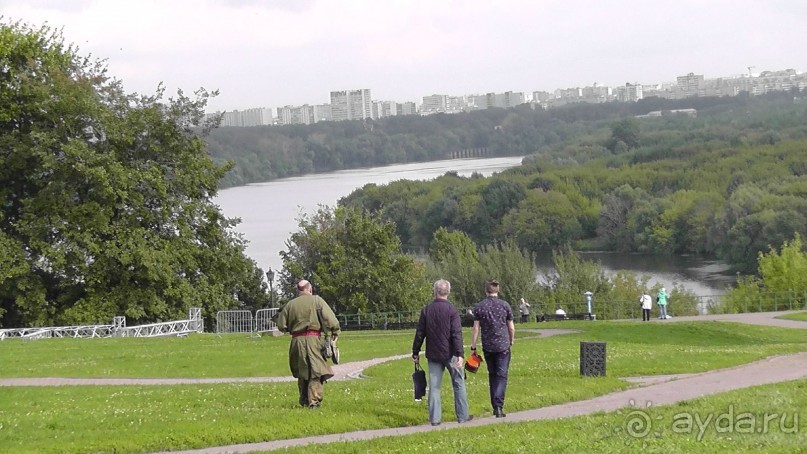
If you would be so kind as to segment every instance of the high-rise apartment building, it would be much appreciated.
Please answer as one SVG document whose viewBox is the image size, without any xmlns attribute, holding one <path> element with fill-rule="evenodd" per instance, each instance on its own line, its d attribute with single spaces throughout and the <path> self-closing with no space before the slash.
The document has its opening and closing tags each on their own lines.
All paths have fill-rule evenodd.
<svg viewBox="0 0 807 454">
<path fill-rule="evenodd" d="M 693 97 L 700 96 L 704 81 L 704 76 L 695 74 L 691 72 L 684 76 L 679 76 L 676 78 L 678 91 L 681 93 L 681 97 Z"/>
<path fill-rule="evenodd" d="M 411 101 L 397 104 L 398 115 L 417 115 L 418 111 L 416 103 Z"/>
<path fill-rule="evenodd" d="M 373 118 L 378 119 L 398 115 L 398 110 L 396 101 L 373 101 Z"/>
<path fill-rule="evenodd" d="M 330 101 L 332 117 L 333 121 L 352 120 L 362 120 L 366 118 L 372 118 L 372 102 L 370 89 L 361 89 L 357 90 L 335 91 L 330 92 Z"/>
<path fill-rule="evenodd" d="M 428 115 L 438 113 L 445 113 L 447 109 L 447 105 L 448 95 L 442 95 L 434 94 L 432 95 L 423 97 L 420 111 L 422 115 Z"/>
<path fill-rule="evenodd" d="M 229 112 L 225 112 L 222 114 L 222 118 L 220 126 L 247 127 L 256 126 L 271 125 L 273 121 L 272 109 L 268 108 L 252 108 L 242 111 L 234 110 Z"/>
<path fill-rule="evenodd" d="M 509 91 L 504 93 L 488 93 L 484 95 L 473 96 L 473 103 L 478 109 L 499 108 L 507 108 L 514 107 L 525 102 L 525 98 L 523 92 L 513 92 Z"/>
<path fill-rule="evenodd" d="M 641 84 L 634 84 L 626 83 L 625 86 L 617 87 L 617 91 L 616 96 L 618 101 L 625 102 L 635 102 L 643 99 L 643 88 Z"/>
</svg>

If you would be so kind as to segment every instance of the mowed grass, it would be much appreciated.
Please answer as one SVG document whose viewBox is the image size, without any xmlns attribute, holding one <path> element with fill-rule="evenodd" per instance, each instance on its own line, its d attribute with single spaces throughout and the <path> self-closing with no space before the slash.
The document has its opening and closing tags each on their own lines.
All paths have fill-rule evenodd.
<svg viewBox="0 0 807 454">
<path fill-rule="evenodd" d="M 790 320 L 803 321 L 807 322 L 807 311 L 803 312 L 800 312 L 782 315 L 777 317 L 778 318 Z"/>
<path fill-rule="evenodd" d="M 427 423 L 426 403 L 412 400 L 411 359 L 394 360 L 365 370 L 366 379 L 327 383 L 323 407 L 316 411 L 298 407 L 296 383 L 151 386 L 0 387 L 0 452 L 146 452 L 197 448 L 381 428 L 418 425 Z M 506 411 L 512 412 L 594 397 L 631 386 L 618 377 L 696 372 L 736 365 L 773 355 L 807 350 L 806 331 L 715 322 L 670 323 L 612 322 L 597 321 L 518 325 L 508 387 Z M 63 339 L 28 342 L 13 340 L 0 341 L 0 359 L 5 377 L 59 376 L 108 377 L 196 377 L 289 376 L 286 356 L 289 338 L 199 335 L 176 339 Z M 410 351 L 413 332 L 345 333 L 340 341 L 343 362 L 403 354 Z M 579 346 L 581 341 L 603 341 L 607 343 L 607 377 L 582 377 L 579 373 Z M 469 374 L 467 384 L 472 414 L 490 416 L 487 378 L 484 367 L 480 374 Z M 583 332 L 541 339 L 523 328 L 577 328 Z M 449 382 L 446 377 L 443 389 L 444 421 L 454 418 Z M 466 438 L 476 438 L 481 430 L 490 443 L 498 443 L 497 432 L 503 425 L 468 431 Z M 560 438 L 579 439 L 578 428 L 558 426 Z M 529 438 L 505 446 L 522 446 Z M 447 447 L 449 452 L 462 451 L 462 447 Z M 465 331 L 466 345 L 471 334 Z"/>
<path fill-rule="evenodd" d="M 305 453 L 313 449 L 320 453 L 415 453 L 430 452 L 453 453 L 730 453 L 738 452 L 759 453 L 807 453 L 807 379 L 739 390 L 659 407 L 630 407 L 614 412 L 551 420 L 493 424 L 479 427 L 434 431 L 405 436 L 386 437 L 356 442 L 342 442 L 284 449 L 274 452 Z"/>
<path fill-rule="evenodd" d="M 288 375 L 288 356 L 289 336 L 275 337 L 268 335 L 253 338 L 248 334 L 217 335 L 213 334 L 194 334 L 186 337 L 152 338 L 118 338 L 84 339 L 63 338 L 26 341 L 12 338 L 0 342 L 0 377 L 53 377 L 154 378 L 202 378 L 279 376 Z M 411 350 L 411 335 L 403 332 L 391 332 L 359 335 L 345 333 L 339 341 L 340 351 L 344 351 L 345 361 L 357 361 L 402 354 Z"/>
</svg>

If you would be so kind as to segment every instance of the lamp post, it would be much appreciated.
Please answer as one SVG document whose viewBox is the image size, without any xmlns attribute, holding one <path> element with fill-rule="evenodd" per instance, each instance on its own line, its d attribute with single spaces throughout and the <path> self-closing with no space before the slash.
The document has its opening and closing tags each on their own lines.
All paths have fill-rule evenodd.
<svg viewBox="0 0 807 454">
<path fill-rule="evenodd" d="M 275 272 L 270 268 L 266 271 L 266 275 L 269 282 L 270 290 L 270 303 L 271 307 L 274 307 L 274 296 L 273 283 L 275 275 Z"/>
</svg>

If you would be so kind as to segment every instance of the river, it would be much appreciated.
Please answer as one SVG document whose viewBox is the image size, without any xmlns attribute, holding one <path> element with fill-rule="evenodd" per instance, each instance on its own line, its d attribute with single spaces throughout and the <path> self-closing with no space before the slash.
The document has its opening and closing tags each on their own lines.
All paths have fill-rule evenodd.
<svg viewBox="0 0 807 454">
<path fill-rule="evenodd" d="M 242 222 L 234 228 L 248 240 L 246 252 L 264 271 L 271 267 L 277 271 L 283 266 L 279 252 L 286 249 L 285 242 L 298 229 L 297 218 L 303 213 L 314 213 L 319 206 L 335 206 L 340 198 L 369 183 L 384 184 L 403 179 L 414 180 L 431 180 L 453 170 L 460 176 L 471 176 L 474 172 L 486 176 L 521 164 L 522 157 L 467 159 L 446 160 L 339 171 L 288 178 L 222 190 L 214 201 L 227 217 L 238 217 Z M 601 253 L 585 253 L 582 257 L 600 262 L 606 272 L 611 273 L 621 269 L 649 275 L 651 283 L 661 283 L 669 288 L 676 284 L 682 285 L 698 295 L 721 295 L 727 286 L 737 279 L 728 273 L 728 267 L 718 262 L 706 261 L 696 257 L 655 257 L 625 254 Z M 544 257 L 538 266 L 548 266 L 550 258 Z"/>
</svg>

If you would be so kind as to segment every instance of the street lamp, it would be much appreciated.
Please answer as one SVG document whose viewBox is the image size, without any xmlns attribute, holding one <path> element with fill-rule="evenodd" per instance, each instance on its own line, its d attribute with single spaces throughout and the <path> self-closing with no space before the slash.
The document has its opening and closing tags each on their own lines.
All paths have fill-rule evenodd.
<svg viewBox="0 0 807 454">
<path fill-rule="evenodd" d="M 275 272 L 270 268 L 266 271 L 266 275 L 269 282 L 270 288 L 270 303 L 271 307 L 274 307 L 274 296 L 273 283 L 275 275 Z"/>
</svg>

